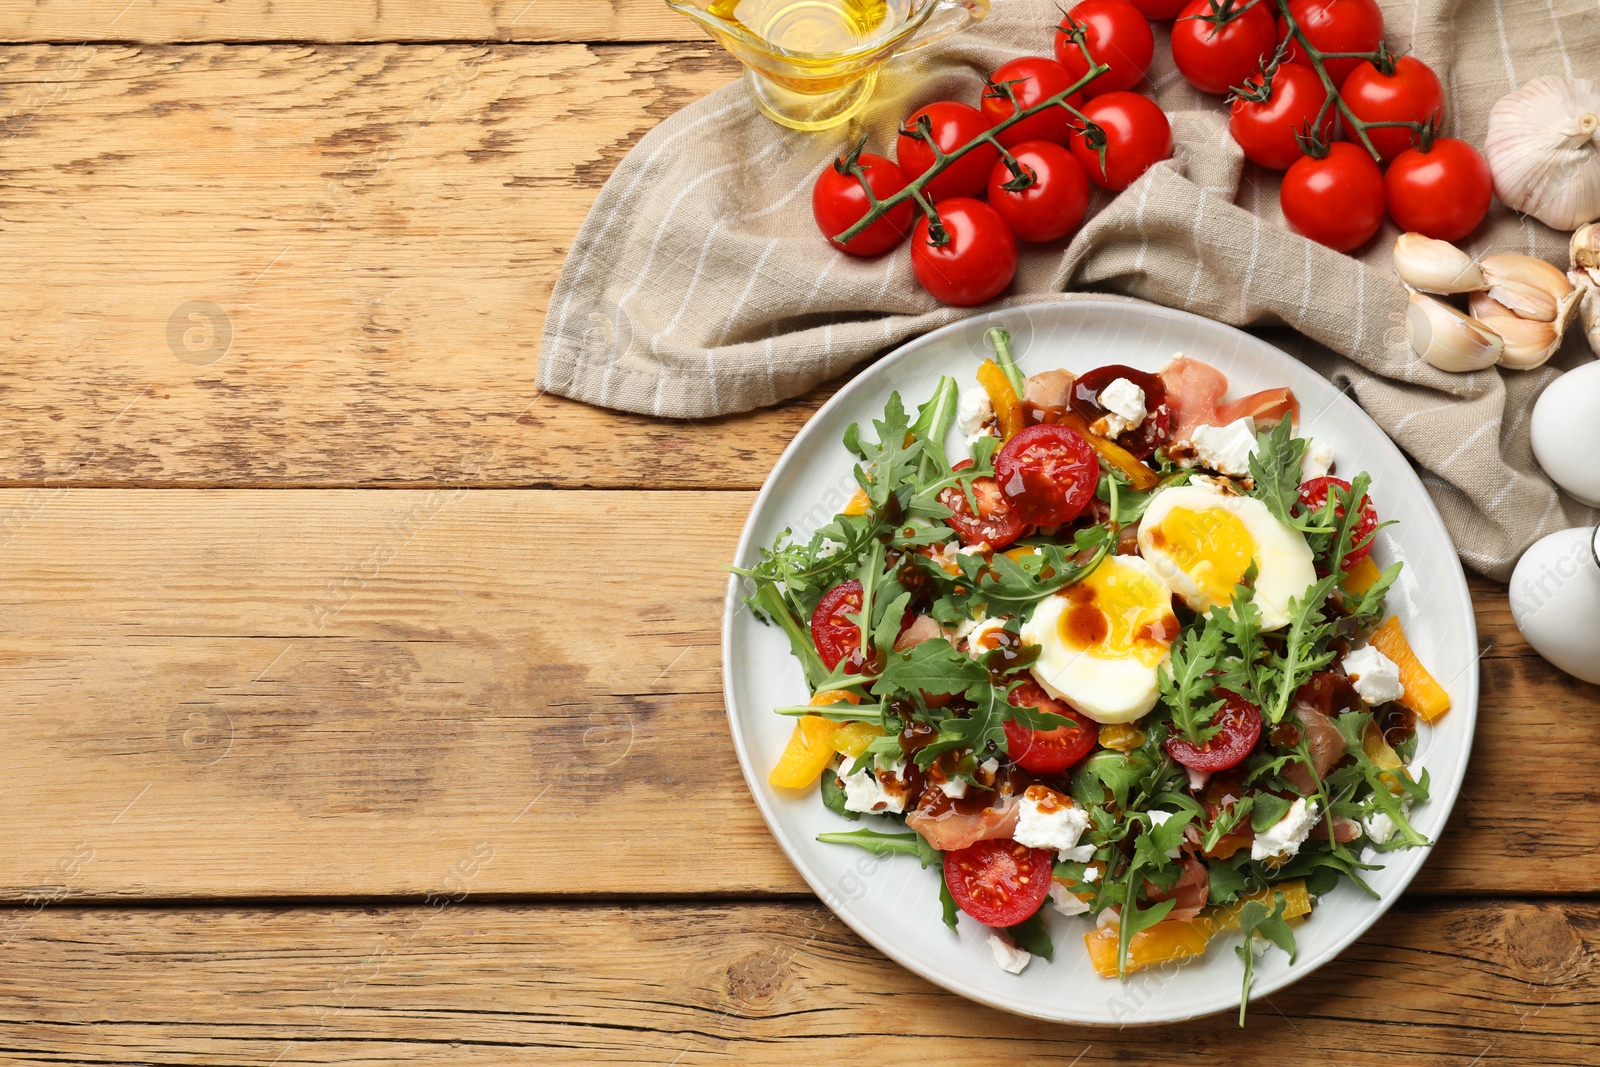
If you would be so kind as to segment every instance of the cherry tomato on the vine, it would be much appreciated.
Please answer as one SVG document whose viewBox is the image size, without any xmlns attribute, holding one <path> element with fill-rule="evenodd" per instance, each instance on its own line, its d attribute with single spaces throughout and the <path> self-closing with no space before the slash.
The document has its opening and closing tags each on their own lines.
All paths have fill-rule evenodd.
<svg viewBox="0 0 1600 1067">
<path fill-rule="evenodd" d="M 1289 9 L 1311 44 L 1322 52 L 1347 53 L 1376 51 L 1383 37 L 1383 14 L 1375 0 L 1290 0 Z M 1339 86 L 1363 59 L 1328 59 L 1324 65 L 1335 87 Z M 1286 53 L 1287 61 L 1309 65 L 1309 59 L 1295 42 Z M 1287 31 L 1285 23 L 1280 29 L 1280 41 Z"/>
<path fill-rule="evenodd" d="M 1344 556 L 1343 565 L 1346 570 L 1370 554 L 1372 547 L 1372 537 L 1379 527 L 1379 518 L 1369 496 L 1364 493 L 1360 503 L 1360 514 L 1351 531 L 1351 542 L 1354 547 Z M 1306 481 L 1299 487 L 1298 500 L 1303 513 L 1309 515 L 1321 509 L 1333 495 L 1334 501 L 1339 499 L 1330 492 L 1335 486 L 1347 494 L 1352 488 L 1351 482 L 1328 475 Z M 1345 513 L 1342 505 L 1335 504 L 1335 513 L 1342 519 Z"/>
<path fill-rule="evenodd" d="M 833 239 L 863 218 L 871 206 L 859 180 L 849 170 L 851 159 L 847 156 L 826 167 L 819 175 L 813 189 L 812 200 L 814 218 L 823 235 L 844 251 L 855 256 L 875 256 L 897 247 L 911 230 L 913 213 L 910 201 L 898 205 L 843 245 Z M 874 196 L 881 201 L 904 189 L 908 182 L 900 167 L 885 157 L 862 152 L 855 160 Z"/>
<path fill-rule="evenodd" d="M 1456 241 L 1474 231 L 1488 212 L 1493 185 L 1491 172 L 1482 154 L 1472 144 L 1453 138 L 1437 138 L 1427 151 L 1413 147 L 1401 153 L 1390 165 L 1385 176 L 1385 194 L 1389 212 L 1400 228 L 1444 241 Z"/>
<path fill-rule="evenodd" d="M 1128 1 L 1148 19 L 1153 21 L 1174 19 L 1186 4 L 1187 0 L 1130 0 Z"/>
<path fill-rule="evenodd" d="M 1173 26 L 1171 43 L 1173 58 L 1181 74 L 1194 87 L 1208 93 L 1223 94 L 1260 70 L 1263 57 L 1271 57 L 1278 39 L 1276 22 L 1265 3 L 1259 0 L 1246 6 L 1247 0 L 1224 9 L 1225 0 L 1190 0 Z"/>
<path fill-rule="evenodd" d="M 950 894 L 960 909 L 979 921 L 994 927 L 1008 927 L 1022 922 L 1036 913 L 1048 894 L 1055 858 L 1051 850 L 1025 847 L 1008 838 L 981 840 L 963 849 L 945 852 L 943 859 L 943 872 Z"/>
<path fill-rule="evenodd" d="M 990 126 L 995 126 L 1022 110 L 1032 107 L 1069 88 L 1076 80 L 1059 62 L 1043 57 L 1020 57 L 998 67 L 989 77 L 989 85 L 982 94 L 981 109 Z M 1063 107 L 1053 107 L 1009 127 L 997 135 L 999 142 L 1008 148 L 1030 141 L 1048 141 L 1065 146 L 1072 130 L 1072 114 Z M 1076 107 L 1082 103 L 1082 93 L 1075 93 L 1065 99 L 1067 103 Z M 1011 82 L 1010 90 L 1015 102 L 999 87 Z"/>
<path fill-rule="evenodd" d="M 1280 203 L 1286 219 L 1297 233 L 1341 252 L 1351 251 L 1370 239 L 1382 223 L 1385 203 L 1383 175 L 1366 149 L 1347 142 L 1334 142 L 1323 158 L 1303 157 L 1288 168 L 1282 180 Z"/>
<path fill-rule="evenodd" d="M 1089 100 L 1081 110 L 1105 134 L 1103 170 L 1098 149 L 1090 145 L 1085 134 L 1074 134 L 1070 148 L 1092 182 L 1108 190 L 1120 191 L 1126 188 L 1152 165 L 1171 156 L 1173 149 L 1171 129 L 1167 116 L 1155 102 L 1137 93 L 1115 92 Z"/>
<path fill-rule="evenodd" d="M 914 112 L 904 123 L 896 144 L 896 158 L 908 181 L 915 181 L 934 165 L 936 159 L 932 148 L 922 137 L 909 135 L 903 131 L 916 129 L 922 116 L 929 119 L 931 135 L 940 150 L 948 154 L 987 131 L 991 124 L 978 109 L 966 104 L 952 101 L 936 101 Z M 951 164 L 925 187 L 924 195 L 932 202 L 952 197 L 981 196 L 992 165 L 999 157 L 999 149 L 985 142 Z"/>
<path fill-rule="evenodd" d="M 1248 159 L 1263 167 L 1284 170 L 1304 155 L 1295 136 L 1309 131 L 1328 96 L 1327 90 L 1312 69 L 1294 64 L 1283 64 L 1273 73 L 1269 97 L 1260 102 L 1235 98 L 1231 104 L 1229 126 L 1231 134 Z M 1330 108 L 1317 132 L 1323 141 L 1331 139 L 1334 109 Z M 1261 83 L 1261 76 L 1246 80 L 1245 86 L 1255 90 Z"/>
<path fill-rule="evenodd" d="M 919 219 L 912 238 L 911 257 L 914 274 L 923 288 L 941 302 L 955 306 L 974 306 L 994 299 L 1010 284 L 1017 265 L 1016 239 L 1000 215 L 985 202 L 963 197 L 939 201 L 935 207 L 947 236 L 943 243 L 934 242 L 929 218 Z"/>
<path fill-rule="evenodd" d="M 1140 83 L 1154 55 L 1154 39 L 1147 17 L 1127 0 L 1082 0 L 1067 12 L 1055 35 L 1055 56 L 1075 82 L 1089 71 L 1082 50 L 1070 34 L 1074 26 L 1085 27 L 1084 43 L 1096 62 L 1107 64 L 1110 68 L 1088 84 L 1083 93 L 1090 98 L 1111 92 L 1131 89 Z"/>
<path fill-rule="evenodd" d="M 1411 121 L 1436 124 L 1442 119 L 1444 103 L 1442 88 L 1436 75 L 1427 65 L 1408 55 L 1395 60 L 1393 74 L 1383 74 L 1372 62 L 1363 60 L 1343 82 L 1340 89 L 1341 98 L 1359 120 L 1368 122 Z M 1383 127 L 1365 131 L 1384 162 L 1390 161 L 1413 145 L 1413 131 L 1403 127 Z"/>
<path fill-rule="evenodd" d="M 988 184 L 988 203 L 997 211 L 1019 240 L 1039 243 L 1057 240 L 1076 229 L 1086 213 L 1090 195 L 1088 181 L 1081 165 L 1064 146 L 1044 141 L 1017 144 L 1011 152 L 1033 182 L 1022 189 L 1007 189 L 1018 181 L 1006 160 L 1002 159 L 994 165 Z"/>
</svg>

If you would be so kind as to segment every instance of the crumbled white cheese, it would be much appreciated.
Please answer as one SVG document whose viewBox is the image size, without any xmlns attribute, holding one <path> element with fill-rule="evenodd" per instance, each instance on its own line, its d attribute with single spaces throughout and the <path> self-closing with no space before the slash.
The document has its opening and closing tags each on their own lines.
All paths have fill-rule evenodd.
<svg viewBox="0 0 1600 1067">
<path fill-rule="evenodd" d="M 1063 862 L 1077 862 L 1086 863 L 1094 859 L 1095 847 L 1091 842 L 1076 847 L 1058 850 L 1057 859 Z"/>
<path fill-rule="evenodd" d="M 973 545 L 971 546 L 963 546 L 957 550 L 960 555 L 969 555 L 984 554 L 990 550 L 980 545 Z"/>
<path fill-rule="evenodd" d="M 930 560 L 944 569 L 952 573 L 958 573 L 959 567 L 956 559 L 957 550 L 955 541 L 948 541 L 930 550 Z"/>
<path fill-rule="evenodd" d="M 1198 793 L 1204 789 L 1210 777 L 1210 772 L 1187 767 L 1186 769 L 1190 785 L 1192 791 Z"/>
<path fill-rule="evenodd" d="M 817 553 L 818 558 L 827 558 L 834 555 L 845 547 L 844 543 L 838 542 L 824 536 L 819 546 Z"/>
<path fill-rule="evenodd" d="M 1271 861 L 1280 866 L 1298 853 L 1299 848 L 1319 820 L 1319 812 L 1317 802 L 1313 800 L 1308 804 L 1304 797 L 1296 799 L 1286 815 L 1277 823 L 1255 836 L 1251 851 L 1252 859 L 1261 862 Z"/>
<path fill-rule="evenodd" d="M 997 965 L 1002 969 L 1012 974 L 1020 974 L 1028 965 L 1031 960 L 1031 953 L 1014 945 L 997 934 L 990 934 L 987 939 Z"/>
<path fill-rule="evenodd" d="M 1380 810 L 1365 817 L 1362 821 L 1363 828 L 1371 841 L 1378 844 L 1387 843 L 1398 830 L 1398 826 L 1390 815 Z M 1412 799 L 1408 796 L 1401 800 L 1401 810 L 1409 812 Z"/>
<path fill-rule="evenodd" d="M 1307 447 L 1302 459 L 1302 482 L 1325 476 L 1330 472 L 1334 458 L 1334 453 L 1332 447 L 1308 438 Z"/>
<path fill-rule="evenodd" d="M 983 434 L 986 424 L 995 417 L 992 402 L 986 390 L 981 387 L 971 387 L 960 392 L 958 400 L 957 415 L 957 424 L 959 431 L 968 436 Z"/>
<path fill-rule="evenodd" d="M 999 765 L 998 759 L 991 757 L 978 765 L 978 769 L 990 777 L 998 773 Z"/>
<path fill-rule="evenodd" d="M 1048 848 L 1060 851 L 1075 849 L 1082 834 L 1089 826 L 1089 816 L 1086 810 L 1075 805 L 1067 798 L 1045 786 L 1033 785 L 1026 790 L 1019 802 L 1019 817 L 1012 839 L 1028 848 Z"/>
<path fill-rule="evenodd" d="M 1201 426 L 1192 433 L 1190 440 L 1202 465 L 1224 474 L 1246 477 L 1249 473 L 1248 460 L 1258 447 L 1254 419 L 1248 416 L 1223 426 Z"/>
<path fill-rule="evenodd" d="M 844 773 L 854 760 L 847 756 L 839 771 L 839 777 L 845 792 L 845 806 L 847 810 L 864 813 L 904 813 L 906 798 L 904 791 L 886 790 L 871 765 L 854 774 Z M 903 781 L 903 760 L 884 768 L 895 777 Z"/>
<path fill-rule="evenodd" d="M 1116 378 L 1098 396 L 1097 401 L 1108 413 L 1103 420 L 1106 424 L 1105 436 L 1116 437 L 1140 426 L 1148 413 L 1145 406 L 1146 397 L 1142 388 L 1125 378 Z"/>
<path fill-rule="evenodd" d="M 968 787 L 967 779 L 957 778 L 948 780 L 939 784 L 939 788 L 943 795 L 952 799 L 961 799 L 965 797 Z"/>
<path fill-rule="evenodd" d="M 1120 929 L 1120 914 L 1111 908 L 1106 908 L 1097 915 L 1097 929 Z"/>
<path fill-rule="evenodd" d="M 1148 814 L 1151 820 L 1152 830 L 1168 821 L 1174 813 L 1160 810 L 1150 810 Z M 1166 851 L 1167 858 L 1179 858 L 1181 849 L 1174 848 Z"/>
<path fill-rule="evenodd" d="M 1071 893 L 1064 884 L 1058 881 L 1052 881 L 1049 890 L 1049 895 L 1057 911 L 1066 915 L 1077 915 L 1086 913 L 1089 909 L 1088 903 Z"/>
<path fill-rule="evenodd" d="M 1083 874 L 1082 881 L 1086 883 L 1092 883 L 1098 880 L 1099 874 L 1098 868 L 1090 867 L 1085 869 Z"/>
<path fill-rule="evenodd" d="M 1380 651 L 1370 646 L 1354 649 L 1344 657 L 1343 668 L 1359 695 L 1371 706 L 1401 699 L 1404 695 L 1398 666 Z"/>
</svg>

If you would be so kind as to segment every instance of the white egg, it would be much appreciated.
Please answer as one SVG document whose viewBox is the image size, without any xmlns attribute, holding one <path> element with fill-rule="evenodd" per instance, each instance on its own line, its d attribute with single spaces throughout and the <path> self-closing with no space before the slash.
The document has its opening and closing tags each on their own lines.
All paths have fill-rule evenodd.
<svg viewBox="0 0 1600 1067">
<path fill-rule="evenodd" d="M 1261 611 L 1263 628 L 1270 631 L 1287 625 L 1290 600 L 1302 596 L 1316 580 L 1313 555 L 1302 534 L 1280 523 L 1262 502 L 1249 496 L 1225 494 L 1212 484 L 1179 486 L 1163 490 L 1152 499 L 1141 522 L 1138 538 L 1141 555 L 1193 611 L 1202 612 L 1231 601 L 1233 589 L 1243 578 L 1252 560 L 1257 568 L 1254 603 Z"/>
<path fill-rule="evenodd" d="M 1583 365 L 1558 377 L 1542 393 L 1532 411 L 1530 429 L 1532 449 L 1540 466 L 1551 479 L 1577 501 L 1592 507 L 1600 507 L 1600 467 L 1594 460 L 1600 441 L 1600 375 L 1600 361 Z"/>
<path fill-rule="evenodd" d="M 1179 624 L 1172 611 L 1171 592 L 1144 560 L 1134 556 L 1110 556 L 1085 578 L 1040 602 L 1019 632 L 1024 645 L 1037 645 L 1040 653 L 1030 669 L 1044 690 L 1100 723 L 1132 722 L 1149 712 L 1159 697 L 1158 670 L 1167 658 Z"/>
</svg>

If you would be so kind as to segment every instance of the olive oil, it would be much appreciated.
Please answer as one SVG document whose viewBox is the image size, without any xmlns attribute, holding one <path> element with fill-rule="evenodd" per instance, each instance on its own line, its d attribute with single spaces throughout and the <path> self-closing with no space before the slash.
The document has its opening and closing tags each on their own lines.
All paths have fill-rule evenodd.
<svg viewBox="0 0 1600 1067">
<path fill-rule="evenodd" d="M 743 27 L 774 48 L 789 54 L 844 52 L 891 34 L 909 18 L 915 5 L 911 0 L 712 0 L 708 13 Z"/>
</svg>

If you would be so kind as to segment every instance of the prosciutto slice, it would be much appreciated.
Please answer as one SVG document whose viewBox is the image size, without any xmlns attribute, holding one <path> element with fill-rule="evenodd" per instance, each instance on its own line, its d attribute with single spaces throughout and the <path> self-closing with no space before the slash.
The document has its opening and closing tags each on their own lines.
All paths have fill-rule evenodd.
<svg viewBox="0 0 1600 1067">
<path fill-rule="evenodd" d="M 932 814 L 920 806 L 906 815 L 906 825 L 922 835 L 933 848 L 943 851 L 951 851 L 965 848 L 981 840 L 1013 837 L 1020 814 L 1020 799 L 1017 795 L 997 794 L 995 805 L 974 813 L 964 813 L 949 807 Z"/>
<path fill-rule="evenodd" d="M 1228 389 L 1228 380 L 1221 370 L 1198 360 L 1180 356 L 1172 360 L 1160 373 L 1174 421 L 1173 440 L 1181 442 L 1189 441 L 1197 428 L 1204 426 L 1221 426 L 1248 416 L 1255 419 L 1259 426 L 1272 426 L 1286 417 L 1298 419 L 1298 403 L 1291 390 L 1283 387 L 1261 391 L 1231 401 L 1223 402 Z"/>
<path fill-rule="evenodd" d="M 1309 751 L 1318 781 L 1344 756 L 1346 749 L 1344 737 L 1328 716 L 1317 710 L 1300 703 L 1294 709 L 1306 731 Z M 1304 763 L 1296 761 L 1283 767 L 1282 776 L 1303 795 L 1315 793 L 1316 783 Z"/>
</svg>

